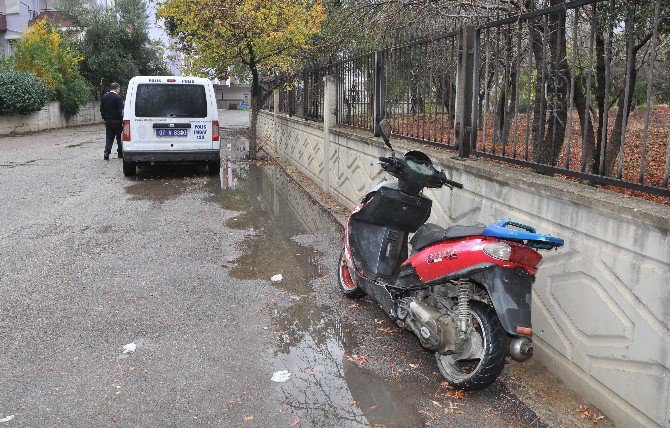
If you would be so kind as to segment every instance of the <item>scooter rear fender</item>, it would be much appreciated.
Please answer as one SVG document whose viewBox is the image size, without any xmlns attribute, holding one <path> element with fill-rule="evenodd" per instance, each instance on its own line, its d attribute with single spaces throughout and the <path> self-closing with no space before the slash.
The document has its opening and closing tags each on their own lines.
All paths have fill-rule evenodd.
<svg viewBox="0 0 670 428">
<path fill-rule="evenodd" d="M 502 326 L 506 332 L 512 335 L 528 335 L 532 334 L 531 325 L 531 296 L 534 279 L 527 271 L 521 268 L 509 269 L 494 265 L 473 273 L 469 277 L 481 284 L 486 288 Z"/>
</svg>

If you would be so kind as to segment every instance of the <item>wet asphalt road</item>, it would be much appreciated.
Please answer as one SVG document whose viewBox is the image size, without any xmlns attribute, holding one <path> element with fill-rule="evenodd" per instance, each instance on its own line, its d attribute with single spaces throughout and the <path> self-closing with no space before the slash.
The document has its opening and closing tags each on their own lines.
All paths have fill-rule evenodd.
<svg viewBox="0 0 670 428">
<path fill-rule="evenodd" d="M 356 302 L 343 299 L 335 289 L 334 270 L 341 243 L 340 229 L 273 162 L 225 164 L 220 177 L 207 176 L 204 167 L 154 167 L 141 169 L 138 178 L 123 178 L 120 160 L 102 161 L 104 127 L 97 125 L 0 139 L 0 419 L 14 416 L 0 427 L 81 426 L 216 426 L 225 427 L 352 426 L 406 427 L 423 426 L 543 426 L 542 422 L 500 382 L 482 393 L 452 391 L 439 378 L 432 354 L 425 352 L 411 335 L 393 326 L 376 306 L 366 299 Z M 292 374 L 286 383 L 271 382 L 274 371 L 287 370 Z M 234 130 L 226 130 L 226 141 L 242 142 Z M 124 344 L 138 344 L 134 354 L 122 354 Z M 273 284 L 269 277 L 281 273 L 283 281 Z"/>
</svg>

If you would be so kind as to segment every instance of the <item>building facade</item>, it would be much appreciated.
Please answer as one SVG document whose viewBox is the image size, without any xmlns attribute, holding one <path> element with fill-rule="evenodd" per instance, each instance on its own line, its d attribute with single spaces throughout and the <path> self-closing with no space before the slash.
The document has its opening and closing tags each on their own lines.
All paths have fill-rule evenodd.
<svg viewBox="0 0 670 428">
<path fill-rule="evenodd" d="M 0 56 L 12 56 L 16 42 L 21 38 L 22 34 L 28 26 L 30 22 L 42 14 L 56 11 L 55 0 L 0 0 Z"/>
</svg>

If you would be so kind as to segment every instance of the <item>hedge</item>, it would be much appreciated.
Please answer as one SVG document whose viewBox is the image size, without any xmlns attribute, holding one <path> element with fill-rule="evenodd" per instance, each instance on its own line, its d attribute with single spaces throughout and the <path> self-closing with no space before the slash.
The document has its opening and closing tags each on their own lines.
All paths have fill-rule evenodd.
<svg viewBox="0 0 670 428">
<path fill-rule="evenodd" d="M 47 102 L 47 87 L 41 79 L 31 73 L 14 71 L 2 68 L 0 68 L 0 115 L 28 114 L 41 110 Z"/>
<path fill-rule="evenodd" d="M 60 104 L 61 113 L 62 111 L 68 119 L 75 115 L 79 112 L 81 106 L 87 102 L 91 94 L 87 83 L 83 78 L 79 77 L 65 83 L 58 91 L 57 98 Z"/>
</svg>

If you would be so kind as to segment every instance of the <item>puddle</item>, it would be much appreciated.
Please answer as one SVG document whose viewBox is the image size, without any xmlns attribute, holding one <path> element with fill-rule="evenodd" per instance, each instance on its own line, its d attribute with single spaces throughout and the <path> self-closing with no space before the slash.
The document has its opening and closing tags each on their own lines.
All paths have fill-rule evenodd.
<svg viewBox="0 0 670 428">
<path fill-rule="evenodd" d="M 234 278 L 265 281 L 258 286 L 270 287 L 288 296 L 287 302 L 268 309 L 276 331 L 274 371 L 288 370 L 292 375 L 287 382 L 274 384 L 284 398 L 282 408 L 307 426 L 371 426 L 402 427 L 423 425 L 422 419 L 413 402 L 396 382 L 382 379 L 355 362 L 351 355 L 356 346 L 356 339 L 349 328 L 343 328 L 333 309 L 318 298 L 316 288 L 319 281 L 329 283 L 332 267 L 317 248 L 330 248 L 341 239 L 329 217 L 274 164 L 237 164 L 223 162 L 220 202 L 223 208 L 242 212 L 226 221 L 226 227 L 249 230 L 250 236 L 239 245 L 242 256 L 232 261 L 230 273 Z M 270 278 L 276 274 L 283 274 L 282 282 L 271 283 Z"/>
<path fill-rule="evenodd" d="M 257 166 L 248 163 L 244 168 L 237 167 L 243 174 L 243 179 L 238 179 L 238 185 L 233 189 L 223 189 L 220 202 L 224 208 L 242 212 L 226 221 L 227 227 L 252 231 L 253 236 L 243 241 L 240 247 L 243 256 L 236 259 L 230 273 L 234 278 L 243 279 L 269 280 L 275 274 L 282 274 L 283 279 L 278 286 L 297 293 L 306 293 L 309 282 L 323 275 L 321 266 L 318 262 L 318 252 L 310 246 L 300 244 L 291 238 L 305 233 L 314 234 L 330 233 L 332 227 L 326 214 L 312 204 L 306 195 L 300 194 L 288 196 L 287 187 L 292 184 L 287 182 L 282 183 L 282 172 L 274 165 Z M 311 218 L 318 220 L 304 221 Z"/>
<path fill-rule="evenodd" d="M 125 187 L 125 192 L 134 200 L 146 200 L 158 203 L 162 203 L 176 198 L 184 194 L 200 189 L 205 189 L 210 193 L 215 191 L 217 185 L 208 177 L 206 172 L 202 166 L 194 165 L 159 165 L 155 166 L 147 166 L 140 168 L 141 174 L 133 183 Z"/>
</svg>

